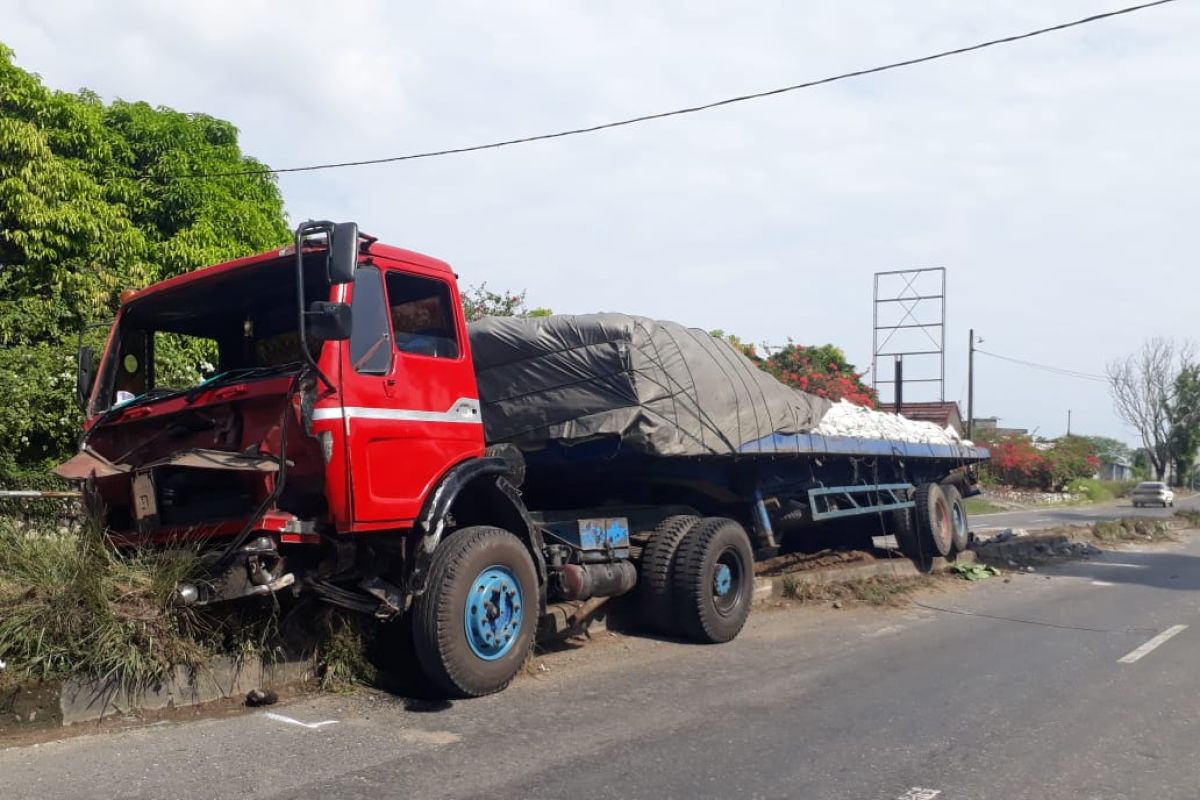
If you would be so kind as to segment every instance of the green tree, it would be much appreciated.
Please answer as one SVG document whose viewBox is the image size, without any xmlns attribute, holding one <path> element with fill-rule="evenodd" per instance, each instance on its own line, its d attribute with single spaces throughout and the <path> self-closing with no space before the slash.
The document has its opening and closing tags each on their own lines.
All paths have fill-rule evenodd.
<svg viewBox="0 0 1200 800">
<path fill-rule="evenodd" d="M 1174 382 L 1174 391 L 1171 397 L 1168 412 L 1170 427 L 1168 443 L 1174 470 L 1175 481 L 1179 485 L 1190 484 L 1200 446 L 1200 365 L 1190 364 L 1181 369 Z"/>
<path fill-rule="evenodd" d="M 289 240 L 283 202 L 273 176 L 259 174 L 177 179 L 186 176 L 261 169 L 262 164 L 241 154 L 234 125 L 203 114 L 188 114 L 139 102 L 105 102 L 86 89 L 76 93 L 48 90 L 36 75 L 16 67 L 10 50 L 0 44 L 0 377 L 6 396 L 0 407 L 0 481 L 9 482 L 40 471 L 69 454 L 79 429 L 79 414 L 74 401 L 74 350 L 79 333 L 88 323 L 106 320 L 115 310 L 120 292 L 220 261 L 280 246 Z"/>
<path fill-rule="evenodd" d="M 1114 438 L 1102 436 L 1079 436 L 1090 443 L 1095 452 L 1096 456 L 1105 462 L 1129 462 L 1133 456 L 1133 451 L 1128 445 Z"/>
<path fill-rule="evenodd" d="M 488 289 L 486 282 L 475 286 L 469 286 L 460 293 L 466 319 L 470 322 L 489 316 L 542 317 L 550 315 L 554 312 L 547 308 L 537 308 L 529 309 L 526 304 L 526 292 L 515 293 L 510 291 L 496 292 Z"/>
</svg>

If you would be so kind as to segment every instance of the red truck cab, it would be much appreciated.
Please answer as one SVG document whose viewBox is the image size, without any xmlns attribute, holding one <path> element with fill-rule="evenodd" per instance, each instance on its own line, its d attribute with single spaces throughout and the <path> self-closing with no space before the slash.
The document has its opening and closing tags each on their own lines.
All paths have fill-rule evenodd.
<svg viewBox="0 0 1200 800">
<path fill-rule="evenodd" d="M 235 498 L 222 496 L 222 482 L 187 461 L 184 473 L 163 476 L 173 484 L 166 505 L 156 496 L 151 523 L 138 525 L 139 511 L 128 474 L 185 450 L 220 450 L 266 457 L 277 455 L 281 433 L 287 438 L 293 490 L 292 512 L 274 508 L 274 525 L 290 514 L 296 529 L 325 526 L 345 534 L 412 528 L 434 486 L 457 465 L 484 455 L 484 439 L 466 329 L 454 273 L 444 261 L 361 237 L 352 282 L 331 284 L 322 279 L 327 251 L 302 245 L 306 299 L 348 306 L 353 322 L 348 338 L 308 341 L 315 374 L 299 392 L 287 393 L 306 362 L 298 352 L 295 247 L 231 261 L 172 278 L 133 294 L 122 303 L 87 398 L 86 450 L 63 472 L 73 478 L 93 474 L 116 535 L 196 538 L 227 532 L 243 520 Z M 264 462 L 256 472 L 249 462 L 223 472 L 251 472 L 255 502 L 270 494 L 276 476 Z M 245 476 L 228 480 L 229 491 L 248 499 Z M 183 507 L 207 497 L 211 510 Z M 180 362 L 198 363 L 210 374 L 187 370 Z M 285 395 L 292 410 L 285 415 L 280 406 Z M 245 515 L 254 505 L 243 502 Z"/>
</svg>

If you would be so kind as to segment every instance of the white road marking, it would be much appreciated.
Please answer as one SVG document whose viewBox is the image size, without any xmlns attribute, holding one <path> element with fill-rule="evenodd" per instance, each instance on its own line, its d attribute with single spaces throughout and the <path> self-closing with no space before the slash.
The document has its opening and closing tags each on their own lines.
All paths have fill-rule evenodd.
<svg viewBox="0 0 1200 800">
<path fill-rule="evenodd" d="M 337 720 L 330 720 L 313 723 L 308 723 L 302 722 L 293 718 L 271 712 L 267 712 L 262 715 L 276 721 L 295 725 L 309 729 L 316 729 L 333 724 L 337 724 Z"/>
<path fill-rule="evenodd" d="M 1154 637 L 1128 654 L 1119 659 L 1117 663 L 1131 664 L 1136 662 L 1187 628 L 1187 625 L 1174 625 Z"/>
<path fill-rule="evenodd" d="M 914 787 L 898 797 L 897 800 L 932 800 L 943 793 L 939 790 L 927 789 L 918 787 Z"/>
<path fill-rule="evenodd" d="M 1111 582 L 1096 580 L 1091 581 L 1091 585 L 1098 586 L 1107 587 L 1115 585 Z"/>
<path fill-rule="evenodd" d="M 1118 562 L 1095 561 L 1090 563 L 1096 566 L 1103 566 L 1123 568 L 1148 568 L 1143 564 L 1137 564 Z"/>
</svg>

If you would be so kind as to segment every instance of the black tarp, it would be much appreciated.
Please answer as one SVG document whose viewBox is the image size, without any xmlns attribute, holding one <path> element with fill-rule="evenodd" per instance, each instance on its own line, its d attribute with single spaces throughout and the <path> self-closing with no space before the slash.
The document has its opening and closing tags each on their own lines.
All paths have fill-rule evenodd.
<svg viewBox="0 0 1200 800">
<path fill-rule="evenodd" d="M 785 387 L 728 343 L 701 330 L 635 316 L 606 313 L 576 316 L 560 315 L 530 319 L 491 317 L 472 323 L 470 336 L 487 439 L 491 443 L 508 442 L 530 449 L 552 442 L 570 445 L 604 437 L 619 438 L 621 447 L 653 455 L 678 456 L 732 453 L 773 433 L 805 433 L 814 428 L 829 407 L 827 400 Z"/>
</svg>

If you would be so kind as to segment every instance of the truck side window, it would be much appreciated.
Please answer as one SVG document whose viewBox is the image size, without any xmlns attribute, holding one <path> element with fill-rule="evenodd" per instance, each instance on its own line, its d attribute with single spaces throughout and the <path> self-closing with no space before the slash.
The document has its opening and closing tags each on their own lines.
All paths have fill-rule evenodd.
<svg viewBox="0 0 1200 800">
<path fill-rule="evenodd" d="M 445 358 L 458 358 L 460 351 L 456 330 L 454 309 L 449 286 L 442 281 L 398 272 L 389 272 L 386 276 L 388 301 L 397 349 L 404 353 Z"/>
<path fill-rule="evenodd" d="M 365 265 L 357 269 L 354 284 L 352 303 L 353 326 L 349 344 L 351 363 L 358 373 L 384 375 L 389 372 L 392 358 L 387 311 L 379 269 Z"/>
</svg>

